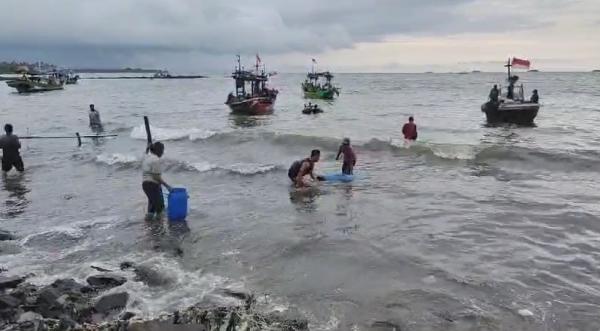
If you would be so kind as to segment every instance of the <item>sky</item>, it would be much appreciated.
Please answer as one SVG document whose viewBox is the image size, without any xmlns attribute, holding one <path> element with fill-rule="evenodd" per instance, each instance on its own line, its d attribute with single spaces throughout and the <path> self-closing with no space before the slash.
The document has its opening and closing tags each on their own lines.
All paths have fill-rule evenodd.
<svg viewBox="0 0 600 331">
<path fill-rule="evenodd" d="M 329 0 L 28 0 L 0 0 L 0 60 L 44 61 L 71 68 L 93 67 L 100 68 L 127 67 L 160 68 L 182 73 L 227 73 L 233 68 L 236 54 L 240 54 L 247 65 L 251 65 L 257 52 L 270 70 L 282 72 L 303 72 L 310 69 L 312 57 L 316 59 L 319 69 L 346 72 L 503 71 L 502 64 L 511 56 L 531 59 L 533 68 L 548 71 L 587 71 L 600 68 L 600 0 Z"/>
</svg>

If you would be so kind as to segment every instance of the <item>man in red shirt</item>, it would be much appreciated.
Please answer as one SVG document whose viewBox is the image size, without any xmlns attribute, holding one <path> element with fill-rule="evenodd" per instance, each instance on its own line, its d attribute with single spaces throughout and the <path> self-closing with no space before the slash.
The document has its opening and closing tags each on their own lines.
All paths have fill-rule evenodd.
<svg viewBox="0 0 600 331">
<path fill-rule="evenodd" d="M 409 122 L 403 125 L 402 132 L 403 134 L 405 139 L 413 141 L 417 139 L 417 127 L 412 116 L 409 117 Z"/>
</svg>

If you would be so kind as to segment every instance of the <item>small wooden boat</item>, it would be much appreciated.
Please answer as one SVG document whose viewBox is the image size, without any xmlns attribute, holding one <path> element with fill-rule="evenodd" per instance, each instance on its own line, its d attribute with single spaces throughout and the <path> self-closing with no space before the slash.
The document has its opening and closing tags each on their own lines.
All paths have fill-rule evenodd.
<svg viewBox="0 0 600 331">
<path fill-rule="evenodd" d="M 278 92 L 276 89 L 271 89 L 267 87 L 269 76 L 264 69 L 259 71 L 259 60 L 258 55 L 254 72 L 242 70 L 239 55 L 238 57 L 238 65 L 231 77 L 235 80 L 236 88 L 235 93 L 230 93 L 225 103 L 229 106 L 232 112 L 247 115 L 260 115 L 272 113 L 274 109 L 274 105 Z"/>
<path fill-rule="evenodd" d="M 526 101 L 524 95 L 524 88 L 522 83 L 519 87 L 514 85 L 518 81 L 519 77 L 515 75 L 511 75 L 510 69 L 513 65 L 509 59 L 507 65 L 505 65 L 508 69 L 508 78 L 509 84 L 504 90 L 501 86 L 497 96 L 497 100 L 491 100 L 481 105 L 481 111 L 485 113 L 488 123 L 511 123 L 523 125 L 532 125 L 538 113 L 540 106 L 539 102 Z M 529 65 L 529 61 L 517 59 L 518 63 L 525 63 L 527 68 Z M 513 58 L 513 63 L 516 61 Z"/>
</svg>

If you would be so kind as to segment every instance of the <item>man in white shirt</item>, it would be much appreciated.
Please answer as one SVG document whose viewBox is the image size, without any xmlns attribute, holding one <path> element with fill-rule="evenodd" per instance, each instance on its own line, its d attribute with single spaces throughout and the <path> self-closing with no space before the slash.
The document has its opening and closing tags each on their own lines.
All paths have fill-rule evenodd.
<svg viewBox="0 0 600 331">
<path fill-rule="evenodd" d="M 164 153 L 164 145 L 159 142 L 155 142 L 150 147 L 149 152 L 144 158 L 142 164 L 142 172 L 143 182 L 142 187 L 148 199 L 147 219 L 160 219 L 165 208 L 161 185 L 166 187 L 169 191 L 171 188 L 162 178 L 162 171 L 160 163 L 160 159 Z"/>
</svg>

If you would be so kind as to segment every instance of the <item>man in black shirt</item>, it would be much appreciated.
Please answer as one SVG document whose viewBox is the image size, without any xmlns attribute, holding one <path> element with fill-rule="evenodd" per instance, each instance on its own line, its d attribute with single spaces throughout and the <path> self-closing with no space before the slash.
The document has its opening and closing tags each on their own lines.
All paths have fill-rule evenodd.
<svg viewBox="0 0 600 331">
<path fill-rule="evenodd" d="M 2 171 L 5 173 L 9 171 L 14 167 L 17 171 L 22 172 L 24 171 L 24 167 L 22 159 L 20 155 L 19 149 L 22 147 L 17 136 L 13 134 L 13 126 L 10 124 L 6 124 L 4 128 L 6 133 L 6 134 L 0 137 L 0 147 L 3 151 L 2 162 Z"/>
</svg>

